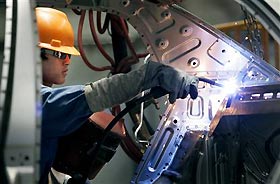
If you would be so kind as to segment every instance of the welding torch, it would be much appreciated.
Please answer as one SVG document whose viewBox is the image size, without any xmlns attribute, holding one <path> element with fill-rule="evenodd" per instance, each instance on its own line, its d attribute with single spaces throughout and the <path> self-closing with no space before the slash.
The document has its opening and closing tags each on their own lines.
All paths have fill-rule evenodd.
<svg viewBox="0 0 280 184">
<path fill-rule="evenodd" d="M 203 77 L 198 77 L 199 81 L 207 83 L 211 85 L 217 86 L 220 87 L 224 87 L 224 85 L 216 82 L 215 80 L 214 82 L 214 80 Z"/>
</svg>

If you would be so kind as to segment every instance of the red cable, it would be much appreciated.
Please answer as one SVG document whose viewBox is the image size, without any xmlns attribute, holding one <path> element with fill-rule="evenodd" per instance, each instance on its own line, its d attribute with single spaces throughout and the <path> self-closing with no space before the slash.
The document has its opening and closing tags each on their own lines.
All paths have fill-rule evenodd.
<svg viewBox="0 0 280 184">
<path fill-rule="evenodd" d="M 98 71 L 111 70 L 112 72 L 113 68 L 112 66 L 97 67 L 92 65 L 88 60 L 85 53 L 82 44 L 83 46 L 82 39 L 82 32 L 85 15 L 86 11 L 84 10 L 79 11 L 75 9 L 73 11 L 77 14 L 81 15 L 79 23 L 78 32 L 78 45 L 80 52 L 82 58 L 86 65 L 93 70 Z M 128 132 L 125 125 L 126 135 L 126 136 L 122 142 L 121 145 L 123 149 L 131 159 L 132 159 L 136 162 L 139 163 L 143 155 L 139 148 L 137 147 L 128 134 Z M 96 44 L 99 50 L 100 50 L 104 57 L 108 59 L 113 66 L 114 62 L 106 52 L 105 52 L 98 39 L 94 28 L 92 17 L 92 10 L 89 11 L 90 26 L 93 37 Z M 136 54 L 135 50 L 134 49 L 128 36 L 128 30 L 124 22 L 121 18 L 121 22 L 124 32 L 120 31 L 120 28 L 118 29 L 125 38 L 135 58 L 146 57 L 147 53 L 140 54 Z M 114 108 L 114 114 L 117 114 L 120 110 L 120 106 L 118 106 Z M 129 66 L 138 62 L 137 60 L 133 60 L 135 61 L 130 61 L 126 63 Z M 104 26 L 107 26 L 106 20 L 105 18 L 105 22 L 103 28 L 101 32 L 105 29 Z M 121 64 L 125 66 L 125 63 Z M 107 21 L 109 22 L 109 18 Z"/>
<path fill-rule="evenodd" d="M 121 26 L 120 28 L 120 24 L 119 17 L 117 17 L 114 15 L 110 15 L 112 26 L 113 28 L 114 26 L 115 31 L 120 35 L 123 37 L 125 37 L 125 33 L 123 29 L 122 28 Z"/>
<path fill-rule="evenodd" d="M 102 45 L 99 41 L 96 33 L 93 21 L 93 11 L 91 10 L 89 10 L 89 22 L 92 35 L 93 38 L 96 44 L 96 45 L 103 56 L 110 62 L 113 67 L 115 63 L 114 61 L 107 53 L 104 49 Z"/>
<path fill-rule="evenodd" d="M 138 59 L 137 56 L 137 54 L 133 46 L 128 34 L 128 30 L 125 22 L 123 18 L 120 18 L 120 22 L 125 34 L 125 38 L 129 48 L 133 56 Z"/>
<path fill-rule="evenodd" d="M 126 137 L 122 140 L 121 145 L 122 148 L 127 155 L 133 160 L 137 163 L 139 163 L 140 162 L 143 155 L 140 149 L 136 146 L 131 137 L 130 137 L 126 127 L 124 123 L 124 125 L 126 133 Z M 120 18 L 123 29 L 118 25 L 117 25 L 115 21 L 112 21 L 112 24 L 118 33 L 124 37 L 125 37 L 127 43 L 134 56 L 134 58 L 139 58 L 146 57 L 147 53 L 140 54 L 136 54 L 128 35 L 128 28 L 126 23 L 121 19 Z M 89 18 L 91 31 L 95 42 L 98 48 L 105 58 L 106 58 L 110 61 L 107 54 L 104 50 L 97 37 L 93 22 L 92 10 L 90 10 L 89 13 Z M 118 65 L 118 67 L 116 73 L 126 70 L 132 65 L 138 62 L 138 60 L 134 59 L 130 59 L 132 60 L 122 60 Z M 101 13 L 97 11 L 97 26 L 99 33 L 103 34 L 108 27 L 109 19 L 107 14 L 106 16 L 103 28 L 101 28 L 101 16 L 100 18 Z M 113 115 L 117 115 L 121 110 L 120 106 L 119 105 L 112 108 L 112 113 Z"/>
<path fill-rule="evenodd" d="M 141 58 L 145 57 L 150 53 L 145 53 L 137 54 L 134 48 L 130 38 L 129 37 L 128 24 L 127 26 L 126 20 L 125 22 L 123 18 L 120 18 L 121 24 L 123 29 L 125 33 L 125 37 L 128 45 L 130 49 L 134 56 L 136 56 L 136 58 Z"/>
<path fill-rule="evenodd" d="M 141 54 L 137 54 L 137 58 L 142 58 L 146 57 L 149 53 L 139 53 Z"/>
<path fill-rule="evenodd" d="M 81 10 L 81 16 L 79 21 L 78 32 L 78 45 L 81 56 L 86 65 L 93 70 L 98 71 L 112 70 L 111 71 L 114 69 L 110 66 L 98 67 L 97 67 L 93 65 L 89 62 L 87 58 L 84 50 L 82 44 L 83 46 L 82 39 L 82 32 L 84 20 L 86 11 L 85 10 Z"/>
<path fill-rule="evenodd" d="M 133 46 L 128 34 L 128 27 L 126 23 L 123 19 L 120 18 L 115 16 L 111 16 L 112 20 L 112 25 L 114 28 L 118 33 L 119 34 L 124 37 L 127 44 L 133 56 L 132 55 L 131 59 L 126 58 L 125 60 L 121 60 L 118 64 L 117 68 L 115 70 L 116 73 L 126 73 L 130 71 L 132 65 L 137 63 L 139 60 L 135 58 L 140 58 L 145 57 L 149 54 L 147 53 L 137 54 Z M 119 24 L 116 23 L 120 22 L 119 23 Z M 120 24 L 121 26 L 121 27 L 119 26 Z"/>
</svg>

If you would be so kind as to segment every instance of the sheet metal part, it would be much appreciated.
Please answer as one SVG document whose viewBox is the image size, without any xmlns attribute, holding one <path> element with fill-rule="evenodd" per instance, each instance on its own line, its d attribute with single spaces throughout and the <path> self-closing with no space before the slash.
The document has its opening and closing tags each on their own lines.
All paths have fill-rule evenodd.
<svg viewBox="0 0 280 184">
<path fill-rule="evenodd" d="M 157 129 L 149 146 L 145 153 L 143 158 L 136 171 L 131 183 L 154 183 L 160 176 L 171 164 L 185 134 L 194 135 L 205 131 L 209 131 L 209 125 L 219 106 L 225 96 L 221 95 L 222 88 L 204 82 L 200 82 L 199 87 L 199 95 L 197 99 L 193 100 L 189 98 L 184 100 L 177 100 L 175 104 L 169 106 Z M 198 139 L 188 140 L 194 144 L 195 144 Z M 184 150 L 190 153 L 192 148 L 189 150 Z M 193 138 L 198 136 L 189 136 Z"/>
<path fill-rule="evenodd" d="M 205 77 L 216 81 L 222 84 L 226 84 L 230 79 L 234 79 L 238 87 L 259 86 L 265 86 L 269 84 L 277 84 L 280 80 L 279 72 L 256 55 L 244 48 L 227 36 L 180 7 L 175 5 L 168 7 L 160 7 L 147 1 L 136 0 L 132 2 L 128 0 L 102 0 L 85 1 L 77 0 L 68 1 L 62 0 L 36 0 L 38 6 L 63 7 L 85 9 L 91 9 L 115 14 L 124 18 L 135 27 L 146 46 L 152 60 L 170 65 L 177 68 L 199 77 Z M 132 183 L 154 182 L 160 175 L 170 165 L 179 146 L 183 136 L 186 132 L 203 131 L 209 131 L 209 126 L 214 117 L 217 117 L 216 112 L 222 112 L 223 108 L 227 101 L 223 100 L 227 95 L 224 91 L 225 88 L 220 88 L 202 82 L 199 87 L 199 97 L 195 100 L 188 99 L 182 100 L 178 100 L 175 104 L 168 107 L 164 117 L 160 123 L 152 141 L 143 158 L 143 161 L 139 165 Z"/>
<path fill-rule="evenodd" d="M 216 115 L 211 122 L 209 136 L 209 140 L 212 140 L 212 147 L 215 147 L 215 157 L 217 161 L 211 163 L 203 163 L 204 167 L 209 165 L 211 169 L 216 164 L 220 169 L 216 173 L 215 178 L 220 180 L 219 175 L 230 176 L 233 180 L 224 177 L 219 183 L 239 183 L 237 175 L 246 177 L 246 183 L 268 183 L 270 172 L 273 167 L 277 168 L 277 163 L 275 164 L 278 158 L 279 152 L 279 125 L 280 101 L 279 90 L 280 84 L 273 84 L 274 85 L 244 87 L 240 89 L 237 93 L 225 100 L 220 111 Z M 234 166 L 240 165 L 245 171 L 233 171 L 235 170 Z M 279 175 L 280 174 L 272 173 L 272 177 Z M 218 161 L 224 159 L 224 162 L 218 162 Z M 203 177 L 203 173 L 200 173 L 200 177 Z M 212 183 L 207 181 L 203 183 Z M 212 157 L 210 153 L 208 157 Z"/>
<path fill-rule="evenodd" d="M 210 78 L 218 72 L 222 75 L 229 77 L 235 76 L 246 64 L 252 61 L 260 61 L 260 59 L 252 53 L 248 51 L 234 41 L 182 8 L 176 5 L 169 7 L 161 7 L 147 1 L 135 1 L 132 3 L 129 1 L 110 1 L 106 0 L 102 1 L 92 1 L 92 3 L 83 3 L 80 1 L 73 1 L 68 4 L 64 1 L 55 1 L 37 0 L 38 6 L 43 6 L 64 7 L 86 9 L 92 8 L 98 11 L 104 11 L 109 13 L 116 14 L 126 19 L 138 32 L 152 56 L 152 60 L 168 64 L 186 71 L 190 73 L 196 73 L 197 75 Z"/>
<path fill-rule="evenodd" d="M 231 115 L 238 115 L 255 114 L 276 113 L 280 111 L 280 94 L 279 90 L 280 86 L 279 84 L 270 84 L 272 85 L 259 86 L 243 87 L 239 89 L 236 93 L 231 96 L 226 97 L 221 104 L 223 104 L 219 107 L 219 111 L 217 112 L 210 125 L 210 130 L 209 135 L 211 136 L 219 122 L 222 116 Z"/>
</svg>

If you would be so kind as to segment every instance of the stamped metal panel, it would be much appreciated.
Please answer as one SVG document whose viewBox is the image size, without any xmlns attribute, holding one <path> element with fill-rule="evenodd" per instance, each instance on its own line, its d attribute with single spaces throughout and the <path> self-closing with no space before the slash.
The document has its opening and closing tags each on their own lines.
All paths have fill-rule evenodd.
<svg viewBox="0 0 280 184">
<path fill-rule="evenodd" d="M 167 64 L 185 71 L 191 74 L 212 78 L 212 74 L 223 79 L 236 78 L 241 70 L 245 68 L 253 62 L 263 65 L 269 65 L 257 56 L 218 30 L 214 28 L 184 9 L 176 5 L 170 6 L 159 6 L 151 2 L 138 0 L 117 0 L 113 1 L 105 0 L 84 1 L 78 0 L 67 1 L 61 0 L 50 1 L 46 0 L 37 0 L 37 6 L 63 7 L 85 9 L 92 9 L 109 13 L 115 14 L 125 19 L 136 29 L 147 48 L 147 50 L 151 55 L 151 60 Z M 276 69 L 271 68 L 269 72 L 271 80 L 280 81 L 278 73 Z"/>
<path fill-rule="evenodd" d="M 182 141 L 185 135 L 195 135 L 202 132 L 209 131 L 209 125 L 219 107 L 219 105 L 223 100 L 224 96 L 223 92 L 220 88 L 209 85 L 202 82 L 199 86 L 199 95 L 197 99 L 193 100 L 189 98 L 183 100 L 181 99 L 176 101 L 175 105 L 170 105 L 166 111 L 143 157 L 136 171 L 131 183 L 153 183 L 169 168 Z M 189 153 L 192 151 L 193 147 L 189 147 L 189 150 L 184 150 Z M 197 135 L 196 138 L 194 144 L 197 140 Z"/>
<path fill-rule="evenodd" d="M 210 131 L 209 135 L 211 136 L 215 130 L 220 120 L 223 116 L 230 115 L 236 115 L 257 114 L 276 113 L 280 111 L 280 84 L 271 84 L 273 85 L 259 86 L 243 87 L 238 90 L 234 95 L 225 97 L 219 108 L 217 112 L 210 125 Z"/>
<path fill-rule="evenodd" d="M 136 175 L 132 182 L 141 183 L 154 182 L 171 163 L 177 150 L 183 135 L 188 131 L 199 131 L 204 130 L 208 131 L 210 122 L 214 120 L 227 104 L 227 98 L 223 100 L 227 95 L 224 91 L 228 90 L 233 91 L 232 84 L 228 82 L 233 80 L 238 87 L 254 86 L 259 85 L 265 86 L 269 84 L 277 84 L 280 80 L 279 72 L 260 58 L 218 30 L 209 25 L 179 6 L 158 6 L 147 1 L 135 0 L 116 0 L 112 1 L 108 0 L 96 0 L 90 1 L 74 0 L 70 1 L 56 0 L 51 1 L 47 0 L 37 0 L 38 6 L 66 7 L 70 8 L 89 9 L 111 13 L 125 18 L 138 32 L 151 56 L 152 60 L 166 64 L 185 71 L 190 74 L 206 77 L 217 81 L 224 84 L 230 84 L 226 87 L 219 89 L 209 86 L 200 89 L 198 99 L 193 101 L 189 99 L 183 100 L 178 100 L 174 106 L 172 105 L 166 110 L 166 115 L 162 120 L 152 141 L 136 171 Z"/>
</svg>

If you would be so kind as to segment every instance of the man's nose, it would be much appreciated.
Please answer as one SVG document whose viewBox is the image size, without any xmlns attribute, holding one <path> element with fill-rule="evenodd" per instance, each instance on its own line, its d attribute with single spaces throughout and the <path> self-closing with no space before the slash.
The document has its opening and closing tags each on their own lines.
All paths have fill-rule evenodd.
<svg viewBox="0 0 280 184">
<path fill-rule="evenodd" d="M 64 64 L 69 65 L 71 61 L 68 55 L 67 55 L 65 59 L 64 60 Z"/>
</svg>

